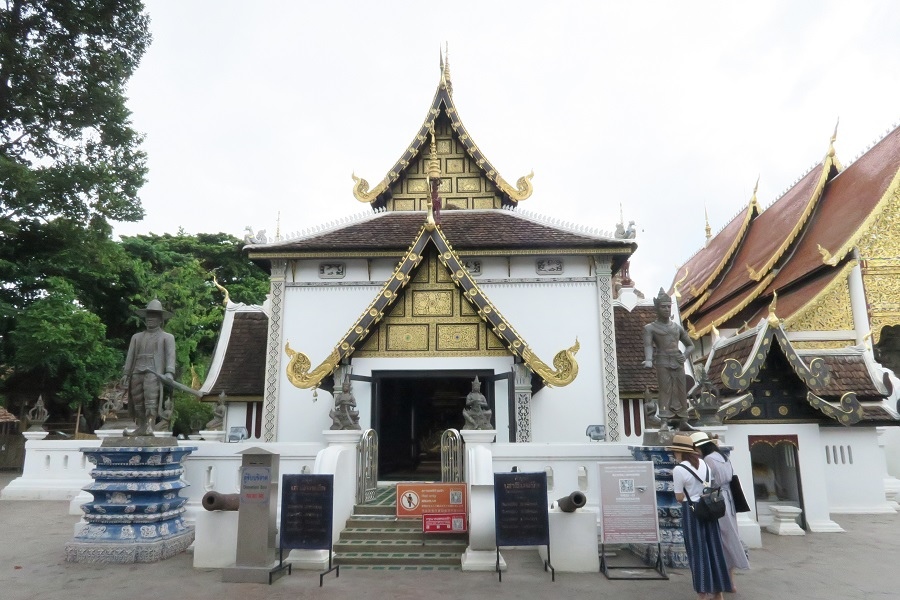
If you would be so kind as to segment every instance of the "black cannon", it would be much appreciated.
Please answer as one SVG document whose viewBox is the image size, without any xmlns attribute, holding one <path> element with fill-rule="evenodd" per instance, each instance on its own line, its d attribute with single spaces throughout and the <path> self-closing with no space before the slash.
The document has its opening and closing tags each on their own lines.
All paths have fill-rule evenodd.
<svg viewBox="0 0 900 600">
<path fill-rule="evenodd" d="M 586 504 L 586 498 L 585 494 L 579 491 L 575 491 L 568 495 L 557 500 L 557 504 L 561 511 L 569 513 L 575 511 L 576 509 L 584 507 Z"/>
<path fill-rule="evenodd" d="M 214 491 L 210 491 L 205 494 L 202 499 L 202 506 L 208 511 L 237 511 L 240 503 L 239 499 L 240 497 L 238 493 L 230 494 L 224 494 Z"/>
</svg>

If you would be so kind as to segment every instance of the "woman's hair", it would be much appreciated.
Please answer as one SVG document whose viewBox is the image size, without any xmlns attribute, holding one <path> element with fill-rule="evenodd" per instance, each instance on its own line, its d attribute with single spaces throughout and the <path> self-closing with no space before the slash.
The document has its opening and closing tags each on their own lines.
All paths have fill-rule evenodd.
<svg viewBox="0 0 900 600">
<path fill-rule="evenodd" d="M 705 457 L 713 453 L 719 451 L 718 447 L 713 443 L 700 444 L 702 445 L 696 446 L 701 453 L 703 457 Z"/>
<path fill-rule="evenodd" d="M 686 460 L 695 468 L 699 467 L 700 458 L 697 454 L 680 452 L 684 460 Z"/>
</svg>

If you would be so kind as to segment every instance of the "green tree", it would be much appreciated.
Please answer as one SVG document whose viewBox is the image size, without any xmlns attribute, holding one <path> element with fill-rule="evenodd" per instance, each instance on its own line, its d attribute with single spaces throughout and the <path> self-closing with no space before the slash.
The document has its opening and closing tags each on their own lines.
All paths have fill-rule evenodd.
<svg viewBox="0 0 900 600">
<path fill-rule="evenodd" d="M 112 240 L 110 221 L 137 221 L 144 215 L 137 195 L 146 175 L 145 154 L 140 148 L 141 136 L 132 128 L 123 90 L 150 42 L 149 20 L 139 0 L 9 0 L 0 6 L 0 282 L 0 366 L 13 364 L 17 370 L 3 382 L 7 391 L 48 373 L 38 354 L 18 350 L 24 339 L 17 322 L 33 303 L 62 292 L 48 289 L 47 279 L 59 276 L 70 283 L 75 304 L 83 311 L 100 316 L 104 322 L 123 322 L 129 304 L 121 291 L 132 288 L 130 260 Z M 83 390 L 72 388 L 62 394 L 70 398 L 81 397 Z"/>
<path fill-rule="evenodd" d="M 60 278 L 50 278 L 47 282 L 48 294 L 29 305 L 20 315 L 12 336 L 16 349 L 14 367 L 28 373 L 36 388 L 35 393 L 43 394 L 45 399 L 60 400 L 74 410 L 80 406 L 90 413 L 93 401 L 104 384 L 116 376 L 121 368 L 122 354 L 107 343 L 105 326 L 96 315 L 78 305 L 72 285 Z"/>
<path fill-rule="evenodd" d="M 123 237 L 121 243 L 124 252 L 134 260 L 134 280 L 139 286 L 131 300 L 135 307 L 142 307 L 155 297 L 159 298 L 167 309 L 174 313 L 164 328 L 175 336 L 180 379 L 185 385 L 190 383 L 189 365 L 195 365 L 200 373 L 204 373 L 212 354 L 224 314 L 222 293 L 213 285 L 211 273 L 215 272 L 219 283 L 227 288 L 234 301 L 255 304 L 262 303 L 268 290 L 269 280 L 266 273 L 246 258 L 242 252 L 243 241 L 225 233 L 190 235 L 180 232 L 175 235 L 168 234 L 160 235 L 153 234 Z M 138 319 L 134 317 L 133 326 L 139 326 Z"/>
</svg>

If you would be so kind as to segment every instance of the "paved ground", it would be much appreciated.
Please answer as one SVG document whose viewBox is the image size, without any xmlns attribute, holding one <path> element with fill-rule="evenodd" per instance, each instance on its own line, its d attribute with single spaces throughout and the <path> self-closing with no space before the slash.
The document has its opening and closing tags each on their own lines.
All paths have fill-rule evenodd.
<svg viewBox="0 0 900 600">
<path fill-rule="evenodd" d="M 103 566 L 65 563 L 63 549 L 78 518 L 67 514 L 67 502 L 0 502 L 0 597 L 4 600 L 42 599 L 140 600 L 146 598 L 203 600 L 304 598 L 343 599 L 390 598 L 394 600 L 445 598 L 489 598 L 493 600 L 553 598 L 575 599 L 604 597 L 619 600 L 668 600 L 694 598 L 688 571 L 670 571 L 669 581 L 607 581 L 602 574 L 558 574 L 554 584 L 542 570 L 536 551 L 503 552 L 510 565 L 500 584 L 494 573 L 430 572 L 378 572 L 344 569 L 339 579 L 327 575 L 324 587 L 319 589 L 317 573 L 298 571 L 270 586 L 251 584 L 224 584 L 217 570 L 193 570 L 191 554 L 183 554 L 161 563 L 145 565 Z M 835 520 L 848 531 L 842 534 L 812 534 L 800 537 L 780 537 L 763 533 L 764 548 L 751 551 L 752 570 L 737 575 L 738 593 L 725 596 L 736 599 L 887 599 L 900 597 L 900 514 L 883 516 L 835 515 Z M 13 475 L 0 472 L 0 488 L 6 485 Z"/>
</svg>

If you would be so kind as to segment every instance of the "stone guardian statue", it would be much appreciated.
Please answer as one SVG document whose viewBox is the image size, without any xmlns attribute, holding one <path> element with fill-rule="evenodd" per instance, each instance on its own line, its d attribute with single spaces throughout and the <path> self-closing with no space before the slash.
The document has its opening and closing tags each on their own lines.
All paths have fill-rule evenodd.
<svg viewBox="0 0 900 600">
<path fill-rule="evenodd" d="M 686 384 L 685 361 L 689 360 L 693 347 L 690 337 L 681 325 L 673 321 L 671 317 L 672 301 L 661 287 L 658 294 L 653 300 L 657 319 L 644 327 L 643 336 L 645 359 L 642 365 L 647 368 L 656 368 L 658 384 L 659 406 L 658 417 L 664 421 L 675 420 L 686 422 L 688 415 L 688 407 Z M 684 343 L 685 351 L 679 350 L 679 342 Z"/>
<path fill-rule="evenodd" d="M 476 376 L 472 383 L 472 388 L 466 399 L 466 403 L 463 413 L 465 423 L 462 430 L 493 430 L 491 422 L 492 412 L 485 397 L 481 392 L 481 383 L 477 376 Z"/>
</svg>

